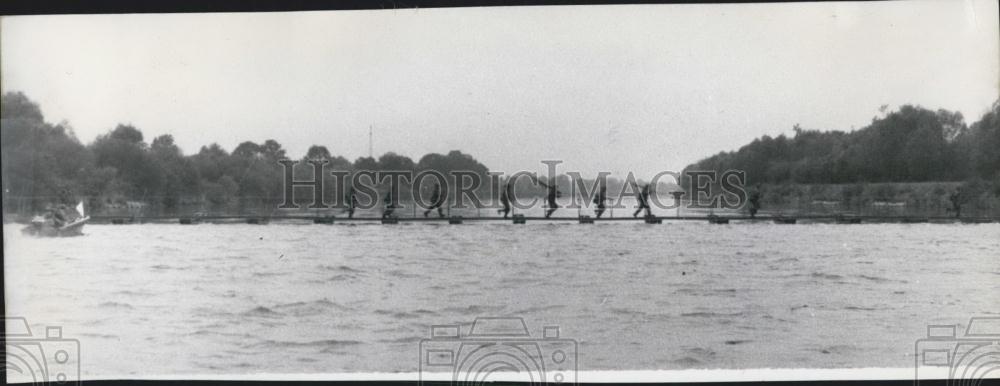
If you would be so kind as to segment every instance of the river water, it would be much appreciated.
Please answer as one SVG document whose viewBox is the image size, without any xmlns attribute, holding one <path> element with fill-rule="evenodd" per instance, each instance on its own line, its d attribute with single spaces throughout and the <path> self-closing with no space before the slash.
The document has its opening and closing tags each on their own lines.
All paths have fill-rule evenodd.
<svg viewBox="0 0 1000 386">
<path fill-rule="evenodd" d="M 560 338 L 575 340 L 579 370 L 799 367 L 818 368 L 869 367 L 912 367 L 914 341 L 925 336 L 927 324 L 965 324 L 971 316 L 997 316 L 1000 306 L 1000 224 L 863 224 L 859 225 L 740 223 L 725 225 L 667 221 L 659 225 L 623 222 L 588 225 L 565 223 L 368 224 L 171 225 L 88 225 L 83 237 L 44 239 L 22 236 L 15 225 L 4 226 L 7 315 L 26 317 L 36 336 L 45 326 L 62 325 L 64 338 L 79 339 L 82 377 L 208 374 L 375 372 L 417 372 L 419 345 L 434 324 L 462 324 L 464 334 L 477 316 L 522 316 L 532 336 L 541 337 L 543 325 L 560 325 Z"/>
</svg>

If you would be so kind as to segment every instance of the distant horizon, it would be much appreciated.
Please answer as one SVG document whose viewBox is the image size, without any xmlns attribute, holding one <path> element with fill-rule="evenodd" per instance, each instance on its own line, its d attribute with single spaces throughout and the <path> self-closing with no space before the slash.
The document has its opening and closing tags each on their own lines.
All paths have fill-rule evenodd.
<svg viewBox="0 0 1000 386">
<path fill-rule="evenodd" d="M 181 153 L 185 156 L 191 156 L 199 153 L 202 148 L 218 145 L 229 154 L 241 143 L 246 142 L 262 143 L 267 140 L 274 140 L 283 146 L 289 159 L 298 160 L 305 158 L 307 154 L 308 148 L 299 155 L 292 155 L 278 137 L 254 141 L 249 139 L 236 142 L 231 148 L 217 142 L 208 143 L 200 145 L 197 150 L 186 150 L 181 146 Z M 422 157 L 432 154 L 446 154 L 452 151 L 457 151 L 474 157 L 477 155 L 459 147 L 441 152 L 427 151 L 421 154 L 405 154 L 391 149 L 380 152 L 374 152 L 371 157 L 376 160 L 387 154 L 394 154 L 406 157 L 416 162 Z M 694 161 L 675 170 L 668 170 L 679 173 L 686 168 L 722 152 L 733 152 L 755 140 L 767 136 L 774 138 L 784 135 L 790 138 L 794 138 L 795 132 L 788 133 L 784 132 L 774 135 L 763 134 L 731 149 L 721 149 L 702 156 Z M 108 128 L 106 132 L 98 134 L 92 139 L 88 141 L 79 137 L 75 131 L 71 134 L 86 147 L 94 143 L 100 136 L 108 134 L 119 125 L 132 126 L 142 132 L 144 142 L 149 143 L 156 137 L 171 133 L 150 133 L 143 131 L 143 127 L 138 127 L 126 122 L 121 122 L 112 127 Z M 903 104 L 894 109 L 886 109 L 872 119 L 879 119 L 895 111 L 900 107 L 911 106 L 928 109 L 934 111 L 942 110 L 955 111 L 942 108 L 935 108 L 913 104 Z M 854 126 L 847 130 L 837 129 L 824 130 L 802 127 L 803 130 L 814 130 L 822 133 L 839 132 L 849 133 L 869 127 L 871 120 L 866 125 L 858 127 Z M 46 122 L 55 125 L 68 124 L 68 128 L 73 129 L 72 122 L 64 121 L 57 122 L 53 121 L 46 116 L 44 106 L 38 105 Z M 343 154 L 331 152 L 331 158 L 341 157 L 352 163 L 364 158 L 369 158 L 368 154 L 351 158 Z M 969 125 L 979 120 L 990 111 L 988 110 L 978 117 L 972 118 L 963 115 L 965 125 Z M 622 174 L 612 173 L 609 177 L 625 178 L 628 173 L 637 174 L 633 171 L 627 170 Z M 519 172 L 524 170 L 491 170 L 509 174 Z M 2 94 L 22 92 L 18 90 L 3 90 Z M 326 147 L 329 151 L 329 146 L 322 143 L 315 143 L 309 146 L 319 146 Z M 543 167 L 546 159 L 538 159 L 538 166 Z M 648 179 L 635 175 L 639 181 L 647 181 Z M 29 94 L 23 93 L 28 99 L 34 101 Z M 999 97 L 995 103 L 1000 103 Z M 175 141 L 180 139 L 174 136 Z M 477 158 L 482 164 L 487 165 Z M 564 175 L 561 171 L 558 175 Z"/>
</svg>

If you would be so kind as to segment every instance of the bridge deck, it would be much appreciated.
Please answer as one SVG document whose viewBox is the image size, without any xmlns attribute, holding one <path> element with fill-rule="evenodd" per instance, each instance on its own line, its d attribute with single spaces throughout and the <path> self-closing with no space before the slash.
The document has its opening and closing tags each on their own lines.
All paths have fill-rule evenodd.
<svg viewBox="0 0 1000 386">
<path fill-rule="evenodd" d="M 898 222 L 908 223 L 929 222 L 966 222 L 979 223 L 1000 222 L 1000 217 L 970 217 L 956 218 L 952 216 L 850 216 L 828 215 L 763 215 L 755 217 L 743 216 L 657 216 L 648 218 L 640 217 L 599 217 L 555 216 L 547 218 L 539 216 L 530 216 L 520 217 L 526 222 L 579 222 L 583 220 L 597 222 L 625 222 L 698 221 L 710 221 L 719 222 L 734 221 L 757 222 L 783 222 L 790 223 L 799 221 L 816 222 Z M 117 222 L 135 223 L 152 222 L 202 222 L 225 221 L 254 222 L 287 221 L 310 221 L 319 223 L 328 222 L 380 222 L 384 219 L 380 217 L 335 217 L 308 215 L 288 215 L 266 216 L 238 215 L 221 215 L 219 216 L 144 216 L 138 217 L 116 216 L 92 216 L 91 221 L 96 223 Z M 465 222 L 513 222 L 515 218 L 489 217 L 456 217 L 451 218 L 447 217 L 393 217 L 392 219 L 399 222 L 446 222 L 458 220 Z"/>
</svg>

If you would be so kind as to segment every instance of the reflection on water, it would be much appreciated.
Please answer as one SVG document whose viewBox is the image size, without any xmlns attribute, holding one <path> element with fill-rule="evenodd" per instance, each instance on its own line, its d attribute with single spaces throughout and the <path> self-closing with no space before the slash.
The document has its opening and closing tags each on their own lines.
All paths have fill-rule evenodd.
<svg viewBox="0 0 1000 386">
<path fill-rule="evenodd" d="M 431 324 L 456 323 L 467 327 L 478 316 L 522 316 L 537 337 L 543 325 L 560 324 L 563 337 L 579 340 L 579 369 L 671 369 L 692 368 L 912 366 L 913 341 L 924 336 L 926 323 L 963 323 L 969 316 L 994 314 L 1000 301 L 1000 224 L 965 225 L 953 224 L 809 225 L 672 223 L 658 225 L 635 223 L 600 223 L 593 225 L 532 223 L 516 226 L 508 223 L 364 225 L 88 225 L 83 238 L 29 239 L 10 227 L 4 227 L 7 314 L 27 317 L 35 332 L 47 325 L 63 325 L 63 336 L 81 339 L 82 376 L 142 374 L 271 373 L 360 371 L 417 371 L 418 340 L 428 337 Z"/>
</svg>

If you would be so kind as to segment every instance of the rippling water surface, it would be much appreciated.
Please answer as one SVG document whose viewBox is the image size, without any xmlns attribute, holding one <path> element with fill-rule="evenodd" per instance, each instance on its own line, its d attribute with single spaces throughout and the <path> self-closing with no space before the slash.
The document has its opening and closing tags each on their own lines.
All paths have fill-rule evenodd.
<svg viewBox="0 0 1000 386">
<path fill-rule="evenodd" d="M 84 377 L 155 374 L 383 372 L 417 371 L 418 341 L 429 336 L 431 324 L 460 323 L 467 329 L 476 316 L 523 316 L 532 335 L 541 336 L 543 325 L 560 325 L 563 338 L 577 339 L 580 370 L 782 367 L 912 367 L 914 341 L 924 336 L 927 323 L 965 323 L 970 316 L 996 314 L 1000 300 L 1000 225 L 886 224 L 863 225 L 738 223 L 727 225 L 668 221 L 661 225 L 602 223 L 593 225 L 532 223 L 516 226 L 509 223 L 364 225 L 88 225 L 83 237 L 56 239 L 27 238 L 13 226 L 4 226 L 7 314 L 27 317 L 36 335 L 47 325 L 63 325 L 63 336 L 81 341 L 81 372 Z"/>
</svg>

